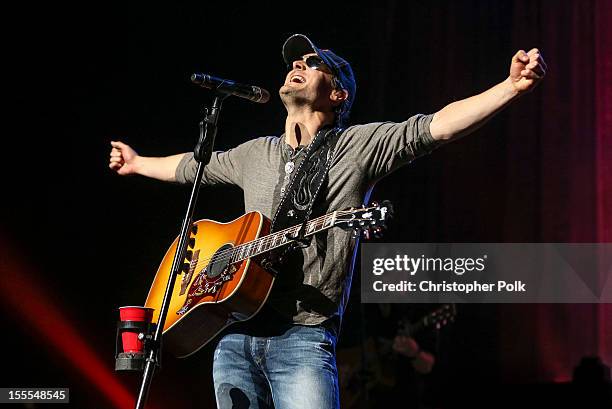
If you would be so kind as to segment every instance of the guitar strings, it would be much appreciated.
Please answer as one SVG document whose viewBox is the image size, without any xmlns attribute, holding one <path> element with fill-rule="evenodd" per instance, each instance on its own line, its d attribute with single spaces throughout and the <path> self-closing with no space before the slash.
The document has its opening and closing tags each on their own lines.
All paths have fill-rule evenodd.
<svg viewBox="0 0 612 409">
<path fill-rule="evenodd" d="M 287 233 L 296 233 L 302 225 L 297 225 L 269 235 L 250 241 L 220 252 L 200 258 L 193 267 L 193 271 L 199 268 L 206 264 L 229 260 L 231 264 L 244 260 L 290 243 L 296 241 L 289 239 L 283 242 L 282 240 L 286 237 Z M 274 242 L 279 241 L 278 245 L 267 248 L 263 251 L 252 254 L 247 257 L 240 257 L 232 261 L 233 258 L 244 248 L 248 246 L 259 248 L 266 247 L 271 243 L 276 243 Z M 322 222 L 322 226 L 335 216 L 332 214 L 328 214 L 314 219 L 308 222 L 307 227 L 316 226 L 317 222 Z M 336 217 L 348 215 L 354 213 L 351 211 L 336 211 Z M 347 221 L 355 222 L 366 221 L 372 221 L 368 219 L 355 218 Z M 315 233 L 309 233 L 305 235 L 306 237 Z M 190 269 L 192 269 L 190 264 Z"/>
<path fill-rule="evenodd" d="M 259 240 L 255 240 L 232 248 L 219 253 L 215 253 L 211 256 L 200 258 L 193 268 L 195 270 L 206 264 L 223 261 L 227 261 L 231 264 L 237 263 L 272 250 L 283 246 L 290 243 L 295 242 L 295 240 L 289 239 L 283 242 L 279 241 L 279 244 L 265 249 L 265 250 L 256 252 L 247 256 L 248 257 L 241 256 L 234 259 L 237 255 L 242 247 L 246 248 L 246 245 L 253 245 Z M 267 246 L 271 240 L 265 239 L 261 241 L 266 243 Z M 369 219 L 352 219 L 356 221 L 365 220 L 369 221 Z M 309 236 L 315 233 L 309 233 L 304 236 Z M 263 247 L 263 243 L 261 247 L 256 246 L 260 248 Z M 277 233 L 285 232 L 284 231 L 279 232 Z"/>
<path fill-rule="evenodd" d="M 211 256 L 200 259 L 196 265 L 196 268 L 209 261 L 212 262 L 232 260 L 244 248 L 255 246 L 255 243 L 261 242 L 262 246 L 256 246 L 259 248 L 263 247 L 263 243 L 267 246 L 271 241 L 273 244 L 277 241 L 276 237 L 280 237 L 279 244 L 250 255 L 248 257 L 240 256 L 230 263 L 236 263 L 266 252 L 290 243 L 296 241 L 290 239 L 282 241 L 289 232 L 296 234 L 301 226 L 293 226 L 293 227 L 277 232 L 271 235 L 242 244 L 222 252 L 216 253 Z M 332 217 L 331 214 L 312 220 L 312 223 L 324 220 L 326 216 L 328 219 Z M 350 220 L 354 222 L 365 221 L 371 221 L 371 219 L 359 219 L 355 218 Z M 308 236 L 315 233 L 308 233 L 304 236 Z M 323 224 L 324 225 L 327 220 L 325 220 Z M 307 226 L 311 226 L 310 222 Z M 350 212 L 345 213 L 350 215 Z"/>
<path fill-rule="evenodd" d="M 226 253 L 222 253 L 212 255 L 214 256 L 200 258 L 193 268 L 195 270 L 201 268 L 204 264 L 217 262 L 224 261 L 229 261 L 229 264 L 239 263 L 240 262 L 253 257 L 283 246 L 290 243 L 294 242 L 296 240 L 288 240 L 273 247 L 267 248 L 263 251 L 257 252 L 246 257 L 242 256 L 234 258 L 238 252 L 236 251 L 232 252 L 233 249 L 228 249 Z M 309 236 L 312 234 L 308 234 L 305 236 Z"/>
<path fill-rule="evenodd" d="M 247 243 L 243 243 L 230 249 L 225 250 L 206 257 L 200 258 L 196 264 L 194 269 L 209 262 L 213 262 L 231 260 L 242 249 L 248 246 L 252 246 L 256 243 L 261 243 L 261 246 L 256 246 L 259 248 L 266 247 L 271 243 L 280 242 L 277 246 L 271 247 L 262 252 L 254 254 L 245 258 L 239 258 L 233 261 L 232 264 L 238 262 L 262 253 L 266 252 L 294 241 L 295 240 L 290 240 L 282 241 L 288 233 L 296 233 L 302 225 L 297 225 L 251 241 Z M 322 226 L 330 219 L 334 217 L 331 213 L 327 215 L 321 216 L 308 222 L 307 227 L 315 225 L 319 222 L 323 222 Z M 351 212 L 346 211 L 339 211 L 338 214 L 344 215 Z"/>
<path fill-rule="evenodd" d="M 219 252 L 207 257 L 200 259 L 196 266 L 209 261 L 218 261 L 230 259 L 242 249 L 249 245 L 252 246 L 256 243 L 261 243 L 260 248 L 274 242 L 279 241 L 279 246 L 291 242 L 286 240 L 283 244 L 282 239 L 289 233 L 295 232 L 302 226 L 293 226 L 291 227 L 274 233 L 261 238 L 256 239 L 247 243 L 243 243 L 230 249 Z M 325 215 L 310 221 L 306 226 L 317 225 L 315 224 L 323 220 L 323 224 L 333 215 Z M 270 248 L 265 251 L 271 250 L 273 248 Z M 234 262 L 240 261 L 238 259 Z"/>
</svg>

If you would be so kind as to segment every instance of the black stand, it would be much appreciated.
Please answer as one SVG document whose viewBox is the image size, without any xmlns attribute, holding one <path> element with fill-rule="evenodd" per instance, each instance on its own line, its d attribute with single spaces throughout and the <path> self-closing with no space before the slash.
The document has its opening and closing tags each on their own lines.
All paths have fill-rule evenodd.
<svg viewBox="0 0 612 409">
<path fill-rule="evenodd" d="M 117 329 L 115 351 L 115 371 L 142 371 L 144 368 L 145 356 L 145 352 L 118 352 L 123 350 L 122 339 L 122 334 L 124 331 L 131 332 L 138 332 L 140 337 L 141 333 L 144 337 L 145 345 L 147 344 L 148 339 L 155 329 L 155 324 L 141 321 L 119 321 L 117 325 Z"/>
<path fill-rule="evenodd" d="M 155 332 L 146 349 L 146 361 L 142 380 L 135 408 L 144 409 L 150 388 L 155 368 L 160 363 L 163 330 L 175 282 L 180 272 L 186 253 L 188 239 L 193 221 L 193 215 L 200 187 L 204 169 L 211 157 L 217 131 L 217 123 L 223 100 L 227 95 L 217 95 L 214 99 L 211 110 L 204 109 L 202 118 L 199 124 L 200 128 L 199 140 L 194 150 L 194 158 L 198 163 L 197 171 L 187 209 L 186 214 L 183 220 L 180 235 L 169 278 L 165 291 Z"/>
</svg>

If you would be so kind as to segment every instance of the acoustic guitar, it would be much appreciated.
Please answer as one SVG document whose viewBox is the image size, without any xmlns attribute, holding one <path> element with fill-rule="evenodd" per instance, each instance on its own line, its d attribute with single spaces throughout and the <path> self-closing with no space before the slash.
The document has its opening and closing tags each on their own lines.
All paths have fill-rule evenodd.
<svg viewBox="0 0 612 409">
<path fill-rule="evenodd" d="M 170 352 L 179 357 L 186 357 L 194 353 L 205 345 L 227 326 L 253 317 L 264 304 L 271 290 L 276 274 L 267 258 L 272 251 L 299 241 L 333 227 L 352 229 L 355 235 L 379 234 L 391 212 L 390 202 L 335 211 L 281 231 L 270 233 L 270 220 L 257 211 L 248 213 L 228 223 L 221 223 L 206 219 L 195 222 L 190 233 L 187 255 L 181 272 L 176 280 L 163 330 L 163 344 Z M 153 322 L 157 323 L 161 305 L 178 242 L 178 237 L 167 251 L 159 267 L 145 303 L 146 307 L 155 308 Z"/>
</svg>

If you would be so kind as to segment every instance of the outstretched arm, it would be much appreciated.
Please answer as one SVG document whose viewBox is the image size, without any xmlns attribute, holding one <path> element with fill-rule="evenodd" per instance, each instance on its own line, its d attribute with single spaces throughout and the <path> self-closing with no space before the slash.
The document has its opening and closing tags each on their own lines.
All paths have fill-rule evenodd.
<svg viewBox="0 0 612 409">
<path fill-rule="evenodd" d="M 128 145 L 119 141 L 111 141 L 112 148 L 110 154 L 109 167 L 120 175 L 140 175 L 167 182 L 176 182 L 182 184 L 193 182 L 196 175 L 197 163 L 193 158 L 193 153 L 184 153 L 162 157 L 142 157 L 132 148 Z M 210 162 L 205 166 L 202 183 L 206 185 L 223 184 L 232 184 L 242 187 L 243 165 L 254 159 L 249 155 L 250 149 L 259 139 L 252 139 L 236 147 L 223 152 L 217 151 L 212 152 Z"/>
<path fill-rule="evenodd" d="M 144 157 L 137 154 L 137 152 L 128 145 L 118 141 L 111 141 L 112 148 L 110 154 L 109 167 L 121 175 L 137 174 L 164 181 L 172 182 L 176 181 L 176 170 L 179 163 L 185 154 L 181 154 L 164 157 Z"/>
<path fill-rule="evenodd" d="M 535 48 L 526 53 L 522 50 L 518 51 L 511 60 L 510 73 L 507 79 L 480 94 L 449 104 L 435 114 L 430 126 L 430 133 L 435 140 L 452 140 L 471 133 L 483 125 L 498 112 L 518 97 L 532 90 L 543 79 L 547 68 L 539 50 Z"/>
</svg>

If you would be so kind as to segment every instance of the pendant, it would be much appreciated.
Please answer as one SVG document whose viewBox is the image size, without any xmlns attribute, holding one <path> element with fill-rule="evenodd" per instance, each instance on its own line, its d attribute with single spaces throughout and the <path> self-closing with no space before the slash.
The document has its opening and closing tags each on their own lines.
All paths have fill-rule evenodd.
<svg viewBox="0 0 612 409">
<path fill-rule="evenodd" d="M 293 171 L 295 167 L 295 165 L 293 161 L 290 161 L 285 164 L 285 173 L 287 174 L 291 174 Z"/>
</svg>

